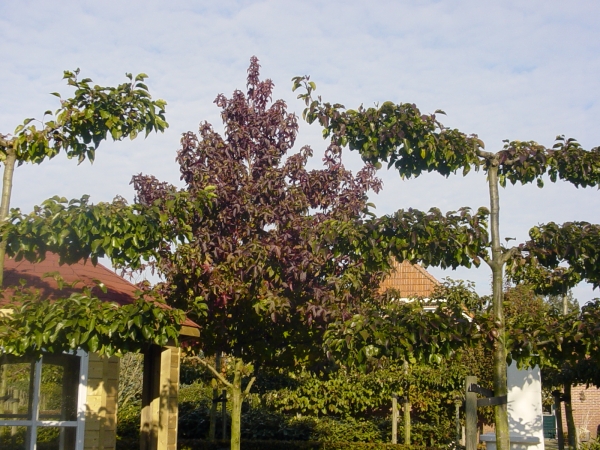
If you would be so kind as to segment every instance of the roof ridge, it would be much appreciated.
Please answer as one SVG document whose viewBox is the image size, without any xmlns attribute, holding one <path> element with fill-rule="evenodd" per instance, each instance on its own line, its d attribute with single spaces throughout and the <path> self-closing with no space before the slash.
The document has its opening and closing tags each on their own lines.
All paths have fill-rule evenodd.
<svg viewBox="0 0 600 450">
<path fill-rule="evenodd" d="M 435 277 L 419 264 L 420 263 L 415 264 L 409 263 L 414 267 L 433 282 L 438 285 L 441 284 Z"/>
</svg>

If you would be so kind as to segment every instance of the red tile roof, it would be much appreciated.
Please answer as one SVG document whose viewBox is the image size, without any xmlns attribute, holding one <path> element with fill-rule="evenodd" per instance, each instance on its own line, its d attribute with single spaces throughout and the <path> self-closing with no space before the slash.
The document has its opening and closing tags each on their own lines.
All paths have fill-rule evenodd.
<svg viewBox="0 0 600 450">
<path fill-rule="evenodd" d="M 93 265 L 89 260 L 86 264 L 82 261 L 72 265 L 59 265 L 59 257 L 55 254 L 47 253 L 45 260 L 37 263 L 31 263 L 25 260 L 17 261 L 9 258 L 5 258 L 4 283 L 4 289 L 0 296 L 0 306 L 9 302 L 15 287 L 20 286 L 20 280 L 24 280 L 27 287 L 38 290 L 44 299 L 53 299 L 62 298 L 81 291 L 83 287 L 91 287 L 92 294 L 104 301 L 116 302 L 121 305 L 133 303 L 136 298 L 136 293 L 139 289 L 133 284 L 113 272 L 101 264 Z M 44 276 L 50 273 L 58 273 L 64 281 L 63 289 L 59 288 L 57 281 L 51 276 Z M 187 318 L 182 325 L 190 327 L 198 328 L 197 324 Z M 96 280 L 101 281 L 106 287 L 106 294 L 98 286 Z M 67 286 L 77 281 L 73 288 Z"/>
<path fill-rule="evenodd" d="M 389 289 L 395 289 L 400 292 L 401 298 L 420 297 L 429 298 L 439 283 L 435 278 L 419 265 L 414 264 L 404 261 L 401 264 L 394 260 L 392 272 L 381 282 L 380 289 L 383 292 Z"/>
</svg>

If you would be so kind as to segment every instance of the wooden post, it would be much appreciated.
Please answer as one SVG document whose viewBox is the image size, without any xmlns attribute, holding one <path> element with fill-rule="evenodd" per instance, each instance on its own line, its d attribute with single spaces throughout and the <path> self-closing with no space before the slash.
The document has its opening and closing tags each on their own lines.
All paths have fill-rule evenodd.
<svg viewBox="0 0 600 450">
<path fill-rule="evenodd" d="M 404 399 L 404 445 L 409 446 L 411 441 L 411 420 L 410 416 L 411 406 L 407 395 Z"/>
<path fill-rule="evenodd" d="M 469 392 L 469 387 L 473 384 L 477 384 L 477 377 L 473 376 L 466 376 L 465 399 L 466 431 L 465 444 L 466 450 L 477 450 L 477 445 L 477 392 Z"/>
<path fill-rule="evenodd" d="M 223 440 L 227 440 L 227 412 L 226 408 L 227 398 L 227 390 L 223 388 L 222 393 L 222 401 L 221 405 L 222 419 L 222 438 Z"/>
<path fill-rule="evenodd" d="M 179 381 L 180 359 L 180 349 L 175 347 L 160 347 L 152 345 L 144 354 L 144 376 L 142 392 L 142 404 L 140 434 L 140 450 L 176 450 L 177 440 L 177 427 L 178 409 L 177 400 Z"/>
<path fill-rule="evenodd" d="M 409 370 L 408 363 L 405 359 L 403 365 L 403 369 L 405 377 L 406 387 L 405 385 L 404 402 L 404 445 L 410 445 L 411 423 L 410 412 L 411 406 L 409 400 L 409 393 L 408 374 Z"/>
<path fill-rule="evenodd" d="M 558 450 L 564 450 L 564 438 L 562 418 L 561 395 L 560 391 L 553 391 L 552 394 L 554 398 L 555 413 L 557 426 L 557 432 Z"/>
<path fill-rule="evenodd" d="M 392 444 L 397 444 L 397 436 L 398 414 L 398 397 L 395 393 L 392 397 Z"/>
<path fill-rule="evenodd" d="M 13 392 L 11 402 L 12 400 L 12 413 L 16 416 L 17 413 L 18 415 L 18 410 L 20 398 L 20 391 L 14 388 Z M 11 436 L 15 436 L 17 433 L 17 428 L 18 427 L 15 426 L 11 427 Z"/>
<path fill-rule="evenodd" d="M 455 448 L 459 448 L 461 438 L 461 434 L 460 413 L 460 407 L 462 403 L 461 399 L 457 396 L 455 399 L 455 426 L 456 430 L 455 431 L 456 435 L 455 440 Z"/>
</svg>

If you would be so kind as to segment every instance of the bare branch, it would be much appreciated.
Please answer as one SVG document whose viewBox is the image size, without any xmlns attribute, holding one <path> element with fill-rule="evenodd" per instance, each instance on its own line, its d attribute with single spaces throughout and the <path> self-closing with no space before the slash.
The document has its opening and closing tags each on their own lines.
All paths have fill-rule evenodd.
<svg viewBox="0 0 600 450">
<path fill-rule="evenodd" d="M 195 358 L 196 359 L 208 369 L 212 372 L 215 377 L 222 383 L 228 387 L 231 388 L 233 387 L 232 383 L 230 382 L 220 373 L 212 366 L 207 362 L 203 359 L 197 356 L 193 358 Z"/>
<path fill-rule="evenodd" d="M 252 377 L 249 382 L 244 391 L 244 395 L 248 395 L 249 392 L 256 379 L 256 377 Z"/>
<path fill-rule="evenodd" d="M 487 160 L 489 160 L 496 156 L 494 153 L 488 152 L 483 150 L 479 147 L 477 147 L 475 151 L 476 151 L 477 156 L 478 156 Z"/>
</svg>

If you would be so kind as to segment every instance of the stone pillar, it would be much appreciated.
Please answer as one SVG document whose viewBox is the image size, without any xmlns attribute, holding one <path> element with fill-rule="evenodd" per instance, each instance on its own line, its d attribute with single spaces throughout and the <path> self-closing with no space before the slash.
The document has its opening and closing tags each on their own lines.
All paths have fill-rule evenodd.
<svg viewBox="0 0 600 450">
<path fill-rule="evenodd" d="M 152 346 L 144 355 L 144 367 L 140 432 L 140 450 L 176 450 L 177 440 L 177 427 L 178 411 L 177 398 L 179 382 L 180 354 L 180 349 L 176 347 L 164 347 Z"/>
<path fill-rule="evenodd" d="M 89 357 L 85 414 L 84 450 L 114 450 L 116 445 L 116 424 L 119 366 L 119 361 L 117 357 L 106 358 L 90 352 Z"/>
</svg>

